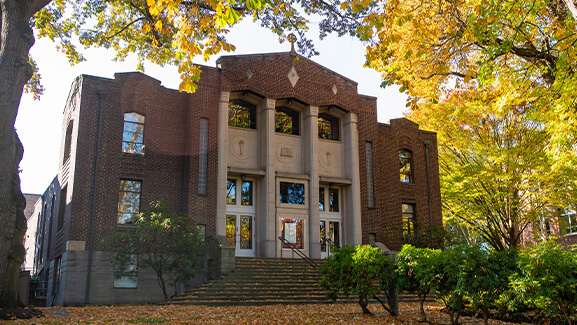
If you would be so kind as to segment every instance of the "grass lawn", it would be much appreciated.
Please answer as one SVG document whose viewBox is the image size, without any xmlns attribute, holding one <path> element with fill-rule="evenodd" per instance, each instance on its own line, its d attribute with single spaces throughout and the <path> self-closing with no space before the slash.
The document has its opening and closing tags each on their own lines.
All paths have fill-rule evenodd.
<svg viewBox="0 0 577 325">
<path fill-rule="evenodd" d="M 217 307 L 195 306 L 165 305 L 127 305 L 105 306 L 35 308 L 43 313 L 43 316 L 29 319 L 0 320 L 0 324 L 337 324 L 424 324 L 419 322 L 418 303 L 399 303 L 401 317 L 393 317 L 384 312 L 380 305 L 373 304 L 369 306 L 374 315 L 363 315 L 359 306 L 355 304 L 299 305 L 277 305 L 254 307 L 241 306 L 237 307 Z M 432 324 L 450 324 L 449 315 L 441 312 L 442 304 L 434 302 L 426 305 L 427 317 Z M 461 324 L 483 324 L 482 318 L 461 317 Z M 501 321 L 490 320 L 490 324 L 510 324 Z"/>
</svg>

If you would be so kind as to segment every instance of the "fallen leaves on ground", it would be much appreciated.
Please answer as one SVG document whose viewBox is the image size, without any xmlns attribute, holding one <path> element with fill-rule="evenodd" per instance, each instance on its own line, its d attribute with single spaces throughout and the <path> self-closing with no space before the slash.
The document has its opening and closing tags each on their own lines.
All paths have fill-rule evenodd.
<svg viewBox="0 0 577 325">
<path fill-rule="evenodd" d="M 393 317 L 384 312 L 380 305 L 373 304 L 369 306 L 374 315 L 362 315 L 360 307 L 356 304 L 296 305 L 244 306 L 213 307 L 201 306 L 167 305 L 126 305 L 104 306 L 38 308 L 45 316 L 28 319 L 5 321 L 0 321 L 0 324 L 364 324 L 419 324 L 419 303 L 399 303 L 401 316 Z M 442 304 L 436 302 L 425 305 L 428 319 L 432 324 L 450 324 L 449 315 L 441 312 Z M 461 317 L 461 324 L 483 324 L 482 318 Z M 510 324 L 495 320 L 490 320 L 489 324 Z"/>
</svg>

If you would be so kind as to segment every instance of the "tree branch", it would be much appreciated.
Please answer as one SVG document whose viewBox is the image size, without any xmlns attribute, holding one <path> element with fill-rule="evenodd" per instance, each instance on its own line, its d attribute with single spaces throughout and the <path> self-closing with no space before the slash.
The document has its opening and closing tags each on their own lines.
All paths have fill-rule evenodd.
<svg viewBox="0 0 577 325">
<path fill-rule="evenodd" d="M 122 32 L 135 23 L 142 20 L 146 20 L 146 17 L 141 17 L 131 22 L 126 25 L 120 30 L 112 35 L 108 37 L 105 38 L 107 39 L 111 39 L 122 33 Z"/>
<path fill-rule="evenodd" d="M 466 75 L 459 72 L 455 72 L 451 71 L 453 72 L 441 73 L 435 73 L 430 75 L 426 77 L 421 77 L 422 80 L 427 80 L 435 76 L 449 76 L 451 75 L 463 78 L 467 77 L 466 76 Z M 471 77 L 471 79 L 474 79 L 476 77 Z"/>
</svg>

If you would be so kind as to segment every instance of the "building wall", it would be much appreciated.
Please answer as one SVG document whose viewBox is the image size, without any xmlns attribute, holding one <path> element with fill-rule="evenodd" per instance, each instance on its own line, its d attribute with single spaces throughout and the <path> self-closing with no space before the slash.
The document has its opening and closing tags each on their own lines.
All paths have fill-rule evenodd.
<svg viewBox="0 0 577 325">
<path fill-rule="evenodd" d="M 281 229 L 281 218 L 303 219 L 304 252 L 314 258 L 322 257 L 319 221 L 335 218 L 342 224 L 341 245 L 369 243 L 369 233 L 392 250 L 399 250 L 403 243 L 401 204 L 415 204 L 418 229 L 442 224 L 440 198 L 436 135 L 419 129 L 417 124 L 405 119 L 395 119 L 389 124 L 378 123 L 376 117 L 376 98 L 357 94 L 357 83 L 304 58 L 281 53 L 274 54 L 221 57 L 217 68 L 204 67 L 197 92 L 188 94 L 161 87 L 160 82 L 141 73 L 117 73 L 113 79 L 82 75 L 74 81 L 63 115 L 63 134 L 59 174 L 42 198 L 37 256 L 37 264 L 52 285 L 50 303 L 59 304 L 130 302 L 158 301 L 155 281 L 139 273 L 139 290 L 113 289 L 110 285 L 113 273 L 101 243 L 104 237 L 118 231 L 130 230 L 131 226 L 117 223 L 120 181 L 125 180 L 141 180 L 140 211 L 144 211 L 151 200 L 163 199 L 170 209 L 193 216 L 198 224 L 205 226 L 207 236 L 226 235 L 226 215 L 232 212 L 254 216 L 254 256 L 275 257 L 291 256 L 278 240 Z M 144 116 L 144 155 L 122 152 L 124 114 L 133 112 Z M 228 126 L 228 103 L 241 98 L 256 106 L 257 126 L 255 130 Z M 229 178 L 253 180 L 255 201 L 252 207 L 232 207 L 226 204 L 227 182 Z M 275 107 L 285 106 L 299 111 L 300 135 L 287 135 L 275 133 Z M 279 185 L 284 181 L 305 184 L 306 203 L 298 206 L 279 202 Z M 205 194 L 199 191 L 200 124 L 202 120 L 208 121 L 207 184 Z M 326 140 L 318 138 L 318 114 L 328 114 L 338 120 L 340 139 Z M 372 142 L 375 207 L 368 206 L 365 142 Z M 413 182 L 407 184 L 399 181 L 399 149 L 409 149 L 412 153 Z M 340 189 L 340 212 L 319 211 L 319 192 Z M 60 272 L 54 272 L 54 262 L 60 260 Z M 57 273 L 59 288 L 54 288 Z"/>
<path fill-rule="evenodd" d="M 36 243 L 36 235 L 38 224 L 38 218 L 40 211 L 37 202 L 39 201 L 40 195 L 34 194 L 24 194 L 26 201 L 26 206 L 24 212 L 27 222 L 27 228 L 26 233 L 24 239 L 24 245 L 26 253 L 24 261 L 22 267 L 23 270 L 28 271 L 33 271 L 34 267 L 34 255 Z"/>
</svg>

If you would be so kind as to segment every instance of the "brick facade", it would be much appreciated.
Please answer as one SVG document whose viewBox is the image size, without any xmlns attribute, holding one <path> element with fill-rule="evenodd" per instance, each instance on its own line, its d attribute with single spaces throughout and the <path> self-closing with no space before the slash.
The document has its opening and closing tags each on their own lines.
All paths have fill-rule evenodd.
<svg viewBox="0 0 577 325">
<path fill-rule="evenodd" d="M 340 189 L 342 208 L 334 217 L 342 226 L 341 244 L 369 243 L 369 234 L 392 250 L 399 250 L 403 244 L 401 207 L 403 203 L 414 205 L 416 230 L 442 224 L 436 134 L 418 129 L 418 125 L 404 118 L 391 120 L 390 124 L 377 123 L 376 98 L 357 94 L 357 83 L 335 73 L 305 58 L 286 53 L 270 54 L 221 57 L 216 68 L 203 67 L 198 92 L 187 94 L 162 87 L 159 81 L 140 73 L 119 73 L 112 79 L 83 75 L 74 81 L 64 112 L 60 172 L 43 197 L 42 209 L 44 257 L 39 266 L 49 280 L 54 271 L 47 268 L 58 256 L 67 260 L 69 274 L 92 252 L 102 258 L 101 241 L 105 236 L 130 226 L 117 223 L 120 180 L 141 180 L 140 212 L 150 201 L 162 198 L 171 209 L 193 216 L 198 224 L 206 225 L 206 236 L 225 235 L 224 218 L 231 211 L 225 202 L 226 178 L 253 179 L 256 203 L 249 214 L 256 216 L 253 255 L 279 258 L 283 251 L 276 239 L 280 231 L 278 219 L 300 212 L 305 223 L 304 240 L 308 242 L 305 251 L 314 258 L 319 256 L 318 209 L 319 187 Z M 250 98 L 257 108 L 257 130 L 230 129 L 223 117 L 223 107 L 232 98 Z M 137 113 L 144 116 L 144 155 L 122 153 L 124 113 Z M 297 136 L 277 135 L 264 121 L 274 123 L 274 115 L 266 112 L 282 104 L 300 110 L 302 133 Z M 307 204 L 298 210 L 280 205 L 274 191 L 279 181 L 293 179 L 306 185 Z M 200 119 L 208 119 L 207 194 L 198 194 Z M 322 112 L 339 118 L 341 138 L 336 141 L 319 141 L 316 134 L 316 116 Z M 399 173 L 399 152 L 402 148 L 412 152 L 412 183 L 401 183 Z M 67 283 L 67 288 L 76 287 L 74 294 L 63 292 L 55 304 L 82 304 L 85 284 Z M 374 207 L 368 207 L 366 142 L 372 143 Z M 239 138 L 250 140 L 252 158 L 246 160 L 231 155 L 232 147 Z M 278 162 L 275 142 L 285 146 L 293 145 L 290 163 Z M 157 292 L 151 296 L 144 285 L 130 295 L 141 295 L 143 301 L 158 301 Z M 104 293 L 93 288 L 88 303 L 105 303 Z M 113 295 L 108 302 L 128 302 L 121 291 L 106 291 Z M 321 149 L 328 156 L 324 166 L 318 156 Z M 288 78 L 290 71 L 296 71 L 297 79 Z M 99 264 L 100 272 L 112 272 Z M 329 157 L 338 157 L 335 161 L 328 162 Z M 57 211 L 62 205 L 64 213 Z"/>
</svg>

